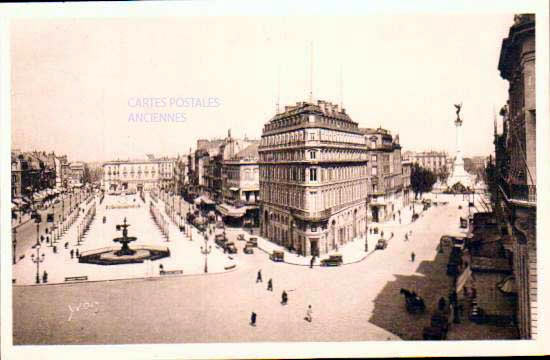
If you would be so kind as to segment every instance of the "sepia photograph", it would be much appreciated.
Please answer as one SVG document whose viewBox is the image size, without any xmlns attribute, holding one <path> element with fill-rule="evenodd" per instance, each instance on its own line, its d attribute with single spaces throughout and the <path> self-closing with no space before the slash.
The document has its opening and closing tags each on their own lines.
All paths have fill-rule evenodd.
<svg viewBox="0 0 550 360">
<path fill-rule="evenodd" d="M 231 350 L 241 346 L 239 357 L 337 356 L 339 344 L 361 344 L 353 354 L 367 358 L 383 347 L 382 353 L 427 355 L 420 346 L 437 346 L 443 357 L 476 339 L 480 355 L 499 343 L 527 351 L 532 344 L 542 351 L 540 267 L 542 261 L 537 232 L 537 120 L 537 84 L 549 78 L 537 79 L 539 25 L 548 19 L 548 3 L 541 18 L 535 7 L 471 8 L 466 1 L 446 2 L 451 9 L 384 8 L 328 2 L 279 7 L 272 2 L 242 10 L 210 1 L 168 2 L 130 6 L 114 5 L 116 12 L 75 10 L 74 4 L 50 4 L 44 16 L 17 12 L 2 24 L 2 96 L 10 111 L 3 110 L 3 151 L 10 147 L 11 166 L 2 166 L 3 185 L 11 184 L 10 195 L 2 186 L 2 349 L 48 357 L 69 348 L 106 349 L 113 345 L 127 345 L 130 353 L 113 358 L 148 358 L 133 346 L 153 346 L 156 355 L 172 358 L 161 350 L 202 344 L 194 357 L 232 357 Z M 542 108 L 543 122 L 548 122 L 548 93 Z M 269 354 L 254 347 L 268 343 Z"/>
</svg>

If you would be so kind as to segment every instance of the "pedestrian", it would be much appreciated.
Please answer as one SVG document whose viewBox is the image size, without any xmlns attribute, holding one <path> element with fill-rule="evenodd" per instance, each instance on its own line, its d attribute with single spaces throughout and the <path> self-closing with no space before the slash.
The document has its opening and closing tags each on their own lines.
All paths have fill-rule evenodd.
<svg viewBox="0 0 550 360">
<path fill-rule="evenodd" d="M 43 273 L 43 283 L 47 283 L 48 279 L 48 274 L 45 270 Z"/>
<path fill-rule="evenodd" d="M 257 274 L 257 276 L 256 283 L 261 282 L 263 282 L 262 279 L 261 269 L 260 269 Z"/>
<path fill-rule="evenodd" d="M 282 305 L 286 305 L 288 300 L 288 297 L 286 291 L 283 290 L 282 295 L 282 299 L 281 303 Z"/>
<path fill-rule="evenodd" d="M 406 232 L 405 237 L 405 241 L 408 241 L 408 235 Z"/>
<path fill-rule="evenodd" d="M 272 279 L 270 278 L 268 281 L 267 290 L 269 291 L 273 291 Z"/>
<path fill-rule="evenodd" d="M 41 235 L 40 238 L 42 244 L 44 240 L 44 235 Z"/>
<path fill-rule="evenodd" d="M 308 305 L 308 309 L 307 309 L 305 318 L 303 319 L 309 322 L 312 322 L 312 309 L 311 305 Z"/>
<path fill-rule="evenodd" d="M 74 250 L 72 249 L 71 248 L 70 253 L 71 259 L 75 258 L 74 257 Z"/>
<path fill-rule="evenodd" d="M 47 236 L 46 239 L 47 244 L 49 244 L 50 240 L 49 241 L 49 236 Z"/>
<path fill-rule="evenodd" d="M 315 256 L 313 255 L 310 261 L 310 268 L 313 268 L 314 263 L 315 259 Z"/>
<path fill-rule="evenodd" d="M 250 325 L 252 326 L 256 326 L 256 318 L 257 316 L 255 312 L 252 312 L 251 316 Z"/>
<path fill-rule="evenodd" d="M 76 252 L 76 256 L 78 259 L 79 255 L 79 251 L 77 247 Z"/>
<path fill-rule="evenodd" d="M 411 261 L 414 262 L 415 260 L 415 254 L 413 251 L 411 254 Z"/>
<path fill-rule="evenodd" d="M 438 304 L 438 308 L 441 312 L 442 311 L 446 308 L 446 302 L 444 297 L 441 297 L 439 300 Z"/>
<path fill-rule="evenodd" d="M 69 249 L 68 248 L 69 243 L 67 241 L 64 245 L 65 249 Z"/>
</svg>

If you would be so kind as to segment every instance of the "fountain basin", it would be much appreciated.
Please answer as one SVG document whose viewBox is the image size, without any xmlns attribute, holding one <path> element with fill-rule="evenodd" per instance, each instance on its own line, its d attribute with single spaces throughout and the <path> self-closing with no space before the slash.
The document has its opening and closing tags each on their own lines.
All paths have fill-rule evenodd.
<svg viewBox="0 0 550 360">
<path fill-rule="evenodd" d="M 113 265 L 137 263 L 142 263 L 146 260 L 152 260 L 152 261 L 164 258 L 170 256 L 170 251 L 168 247 L 158 247 L 143 245 L 137 245 L 132 247 L 133 254 L 121 255 L 116 255 L 120 251 L 120 247 L 108 247 L 86 251 L 81 253 L 79 259 L 79 263 L 86 263 L 100 265 Z"/>
</svg>

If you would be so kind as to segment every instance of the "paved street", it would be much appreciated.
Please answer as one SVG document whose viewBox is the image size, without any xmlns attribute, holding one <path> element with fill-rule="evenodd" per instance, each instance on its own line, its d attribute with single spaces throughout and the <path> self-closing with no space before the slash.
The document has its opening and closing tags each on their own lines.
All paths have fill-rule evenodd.
<svg viewBox="0 0 550 360">
<path fill-rule="evenodd" d="M 38 224 L 40 237 L 40 235 L 48 236 L 45 231 L 46 227 L 51 228 L 54 224 L 46 222 L 47 218 L 47 214 L 53 212 L 54 214 L 55 224 L 59 223 L 59 216 L 64 212 L 66 219 L 71 212 L 71 207 L 74 208 L 78 203 L 79 198 L 78 193 L 74 194 L 68 193 L 64 195 L 63 206 L 61 200 L 58 204 L 53 204 L 47 209 L 38 210 L 42 217 L 42 222 Z M 33 220 L 27 221 L 29 222 L 24 223 L 16 228 L 16 234 L 17 244 L 16 253 L 17 259 L 24 254 L 36 243 L 37 237 L 37 225 Z M 85 199 L 83 195 L 81 199 Z"/>
<path fill-rule="evenodd" d="M 451 284 L 444 271 L 445 260 L 437 254 L 437 245 L 442 234 L 458 230 L 458 215 L 463 212 L 454 203 L 446 206 L 432 207 L 418 221 L 393 229 L 395 236 L 386 250 L 371 253 L 361 262 L 333 268 L 313 268 L 270 262 L 265 253 L 258 251 L 251 255 L 242 254 L 243 241 L 235 241 L 239 251 L 237 257 L 239 265 L 235 271 L 219 274 L 76 284 L 14 287 L 14 305 L 14 344 L 94 344 L 263 341 L 351 341 L 356 340 L 421 339 L 422 327 L 429 322 L 429 315 L 439 297 L 447 295 Z M 411 315 L 406 312 L 403 298 L 399 293 L 400 288 L 415 290 L 426 302 L 429 311 L 422 315 Z M 309 323 L 303 320 L 308 304 L 313 307 L 313 321 Z M 285 306 L 279 304 L 283 288 L 288 293 L 289 303 Z M 258 314 L 256 328 L 248 325 L 252 310 Z M 274 292 L 266 291 L 267 280 L 273 278 Z M 256 272 L 262 269 L 263 283 L 256 283 Z M 404 232 L 413 230 L 411 240 L 404 242 Z M 231 240 L 239 231 L 227 231 Z M 416 255 L 415 262 L 411 262 L 410 255 L 413 250 Z"/>
</svg>

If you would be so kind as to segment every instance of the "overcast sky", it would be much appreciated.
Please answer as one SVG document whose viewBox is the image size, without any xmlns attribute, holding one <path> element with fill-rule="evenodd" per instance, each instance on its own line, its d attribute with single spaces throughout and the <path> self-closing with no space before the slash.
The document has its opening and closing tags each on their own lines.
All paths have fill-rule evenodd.
<svg viewBox="0 0 550 360">
<path fill-rule="evenodd" d="M 342 103 L 350 116 L 363 127 L 383 127 L 399 135 L 404 150 L 455 150 L 454 103 L 463 102 L 464 156 L 487 155 L 492 151 L 493 115 L 506 100 L 508 86 L 497 70 L 501 43 L 513 22 L 513 14 L 494 14 L 383 15 L 360 17 L 194 17 L 147 19 L 53 20 L 20 20 L 13 22 L 11 30 L 12 64 L 12 147 L 24 150 L 45 150 L 68 155 L 70 161 L 101 161 L 118 158 L 144 158 L 146 153 L 174 156 L 195 147 L 197 138 L 223 137 L 230 128 L 234 137 L 260 138 L 262 126 L 275 114 L 279 73 L 281 106 L 309 99 L 310 43 L 313 42 L 313 98 Z M 131 120 L 144 113 L 167 113 L 178 122 L 136 122 Z M 174 98 L 201 98 L 200 103 L 170 103 Z M 144 107 L 143 98 L 162 98 L 154 106 Z"/>
</svg>

